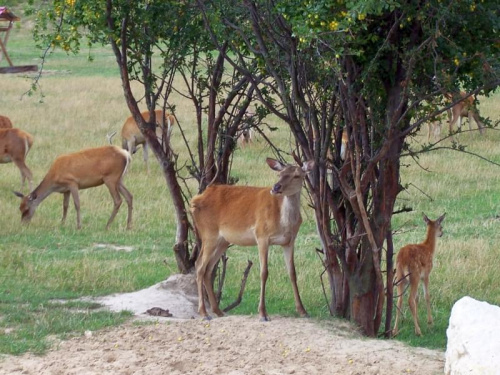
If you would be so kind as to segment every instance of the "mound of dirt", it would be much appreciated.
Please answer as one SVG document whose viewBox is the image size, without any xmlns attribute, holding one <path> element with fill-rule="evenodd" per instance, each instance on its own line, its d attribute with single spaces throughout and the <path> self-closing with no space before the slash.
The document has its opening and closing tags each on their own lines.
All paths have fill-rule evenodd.
<svg viewBox="0 0 500 375">
<path fill-rule="evenodd" d="M 18 357 L 7 356 L 0 359 L 0 374 L 199 374 L 229 374 L 233 375 L 254 374 L 416 374 L 442 374 L 444 367 L 444 352 L 412 348 L 395 341 L 374 340 L 361 337 L 349 324 L 341 321 L 329 322 L 318 322 L 308 319 L 297 319 L 274 316 L 270 322 L 260 322 L 257 316 L 232 316 L 215 319 L 209 322 L 200 320 L 196 313 L 196 291 L 193 287 L 193 280 L 177 274 L 173 279 L 139 292 L 102 298 L 97 300 L 113 309 L 133 309 L 141 318 L 146 318 L 145 311 L 154 307 L 167 310 L 179 319 L 148 316 L 154 321 L 142 323 L 131 322 L 120 327 L 94 332 L 88 332 L 83 336 L 60 342 L 52 351 L 41 357 L 28 354 Z M 189 306 L 182 309 L 177 307 L 187 302 Z"/>
</svg>

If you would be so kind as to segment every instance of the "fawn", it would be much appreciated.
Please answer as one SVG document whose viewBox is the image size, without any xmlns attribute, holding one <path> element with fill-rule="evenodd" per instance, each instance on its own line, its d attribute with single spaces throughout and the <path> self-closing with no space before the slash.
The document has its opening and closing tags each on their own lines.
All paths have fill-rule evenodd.
<svg viewBox="0 0 500 375">
<path fill-rule="evenodd" d="M 417 309 L 417 296 L 419 281 L 423 280 L 423 287 L 427 308 L 427 315 L 428 325 L 433 323 L 430 306 L 430 298 L 428 286 L 430 273 L 433 266 L 433 256 L 435 251 L 437 238 L 443 236 L 443 230 L 441 224 L 445 217 L 445 213 L 436 220 L 432 222 L 424 213 L 423 218 L 427 226 L 427 235 L 425 241 L 419 244 L 409 244 L 401 248 L 397 256 L 396 265 L 396 275 L 398 296 L 396 317 L 393 331 L 393 335 L 398 334 L 398 323 L 401 311 L 405 286 L 410 282 L 410 295 L 408 301 L 413 318 L 415 327 L 415 334 L 421 337 L 421 330 L 418 322 Z"/>
</svg>

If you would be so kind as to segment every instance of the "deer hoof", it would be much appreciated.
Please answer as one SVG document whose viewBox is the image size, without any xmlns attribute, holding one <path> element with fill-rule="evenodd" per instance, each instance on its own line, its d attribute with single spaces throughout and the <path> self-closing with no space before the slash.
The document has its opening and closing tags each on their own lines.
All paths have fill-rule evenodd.
<svg viewBox="0 0 500 375">
<path fill-rule="evenodd" d="M 260 321 L 263 322 L 269 322 L 270 320 L 271 319 L 267 316 L 262 316 L 261 318 L 260 316 Z"/>
</svg>

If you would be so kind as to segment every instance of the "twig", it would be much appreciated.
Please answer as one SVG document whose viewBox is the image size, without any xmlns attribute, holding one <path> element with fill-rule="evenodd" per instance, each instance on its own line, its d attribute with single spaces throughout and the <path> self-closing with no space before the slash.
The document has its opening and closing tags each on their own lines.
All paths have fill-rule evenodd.
<svg viewBox="0 0 500 375">
<path fill-rule="evenodd" d="M 249 259 L 248 263 L 243 275 L 241 283 L 240 291 L 237 299 L 232 303 L 223 309 L 223 312 L 227 312 L 231 310 L 237 306 L 241 303 L 248 276 L 251 268 L 253 264 Z"/>
</svg>

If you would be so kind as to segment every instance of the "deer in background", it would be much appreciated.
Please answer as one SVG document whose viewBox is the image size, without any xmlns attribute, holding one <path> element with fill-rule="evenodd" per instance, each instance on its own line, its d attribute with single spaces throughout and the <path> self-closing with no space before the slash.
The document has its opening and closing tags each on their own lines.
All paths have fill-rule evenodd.
<svg viewBox="0 0 500 375">
<path fill-rule="evenodd" d="M 315 166 L 313 161 L 305 162 L 302 167 L 283 164 L 276 160 L 268 158 L 267 163 L 271 169 L 279 172 L 279 180 L 272 188 L 262 187 L 219 185 L 211 185 L 200 195 L 195 196 L 191 201 L 191 210 L 196 230 L 202 242 L 202 246 L 196 265 L 197 282 L 199 301 L 199 314 L 206 319 L 211 319 L 206 310 L 203 294 L 203 285 L 206 289 L 212 311 L 219 316 L 223 316 L 215 297 L 211 278 L 213 268 L 231 243 L 240 246 L 258 246 L 260 265 L 261 287 L 259 309 L 260 320 L 268 321 L 265 300 L 265 291 L 268 274 L 268 253 L 270 245 L 279 245 L 283 247 L 285 260 L 294 293 L 296 310 L 303 317 L 307 316 L 298 291 L 294 261 L 294 244 L 302 220 L 300 212 L 300 198 L 302 186 L 307 173 Z"/>
<path fill-rule="evenodd" d="M 21 190 L 24 188 L 25 180 L 28 179 L 29 187 L 30 191 L 32 188 L 32 173 L 25 163 L 25 160 L 30 149 L 33 143 L 33 137 L 28 133 L 16 128 L 11 129 L 0 129 L 0 163 L 7 163 L 12 162 L 19 168 L 21 175 Z"/>
<path fill-rule="evenodd" d="M 458 120 L 458 128 L 461 129 L 462 123 L 462 118 L 465 117 L 469 119 L 469 130 L 471 130 L 472 123 L 472 119 L 474 119 L 478 127 L 481 134 L 483 134 L 484 130 L 484 126 L 480 118 L 478 109 L 475 105 L 473 96 L 469 96 L 466 98 L 464 98 L 468 95 L 464 92 L 460 92 L 460 96 L 465 99 L 452 107 L 448 114 L 450 119 L 449 128 L 449 132 L 452 133 L 453 131 L 453 127 Z M 447 94 L 446 97 L 451 100 L 454 100 L 452 94 Z M 451 116 L 449 115 L 451 110 Z"/>
<path fill-rule="evenodd" d="M 424 213 L 423 218 L 427 226 L 427 232 L 426 239 L 421 244 L 410 244 L 401 248 L 397 256 L 396 265 L 396 277 L 398 296 L 396 317 L 393 331 L 393 335 L 398 334 L 398 323 L 400 317 L 405 287 L 409 281 L 410 289 L 410 293 L 408 301 L 413 318 L 415 327 L 415 334 L 421 337 L 421 330 L 418 322 L 417 303 L 418 286 L 421 279 L 423 283 L 423 288 L 427 309 L 427 320 L 429 325 L 433 323 L 430 306 L 429 283 L 429 278 L 433 265 L 433 257 L 435 253 L 437 238 L 443 236 L 443 230 L 441 224 L 445 217 L 445 213 L 436 220 L 432 222 Z"/>
<path fill-rule="evenodd" d="M 449 132 L 452 133 L 454 125 L 458 122 L 459 129 L 461 129 L 462 123 L 462 118 L 465 117 L 469 119 L 469 130 L 472 130 L 472 119 L 474 119 L 478 126 L 480 133 L 484 134 L 484 125 L 480 118 L 478 109 L 475 105 L 473 96 L 470 96 L 447 110 L 449 126 Z M 432 133 L 434 140 L 438 138 L 441 132 L 441 123 L 442 117 L 438 116 L 433 120 L 427 123 L 428 129 L 427 140 L 429 141 Z M 448 93 L 444 95 L 448 100 L 454 101 L 453 94 Z M 467 94 L 464 92 L 460 92 L 461 98 L 465 98 Z"/>
<path fill-rule="evenodd" d="M 71 193 L 76 209 L 77 219 L 77 228 L 81 229 L 79 190 L 95 187 L 105 184 L 108 188 L 114 201 L 114 208 L 106 226 L 106 230 L 111 225 L 122 203 L 121 195 L 126 199 L 128 210 L 127 229 L 130 229 L 132 220 L 132 195 L 123 184 L 123 177 L 130 163 L 130 153 L 113 145 L 96 148 L 87 149 L 74 153 L 61 155 L 56 158 L 43 180 L 29 195 L 25 196 L 21 193 L 15 192 L 22 200 L 20 206 L 23 222 L 29 222 L 39 204 L 52 193 L 56 192 L 64 194 L 62 223 L 65 222 Z"/>
<path fill-rule="evenodd" d="M 255 113 L 248 111 L 244 115 L 242 125 L 241 123 L 239 127 L 240 133 L 237 139 L 238 145 L 243 148 L 252 144 L 253 142 L 253 137 L 252 120 L 255 115 Z"/>
<path fill-rule="evenodd" d="M 148 145 L 133 116 L 130 116 L 124 123 L 121 131 L 122 143 L 122 147 L 127 150 L 132 154 L 135 154 L 139 145 L 143 145 L 143 158 L 147 168 L 147 172 L 149 175 L 148 154 Z M 175 125 L 176 121 L 174 116 L 161 110 L 155 110 L 155 114 L 157 135 L 160 139 L 162 136 L 162 126 L 166 126 L 167 138 L 169 141 L 173 125 Z M 141 114 L 145 121 L 148 122 L 150 118 L 149 110 L 141 113 Z"/>
<path fill-rule="evenodd" d="M 8 117 L 0 115 L 0 129 L 4 129 L 13 128 L 11 120 Z"/>
</svg>

